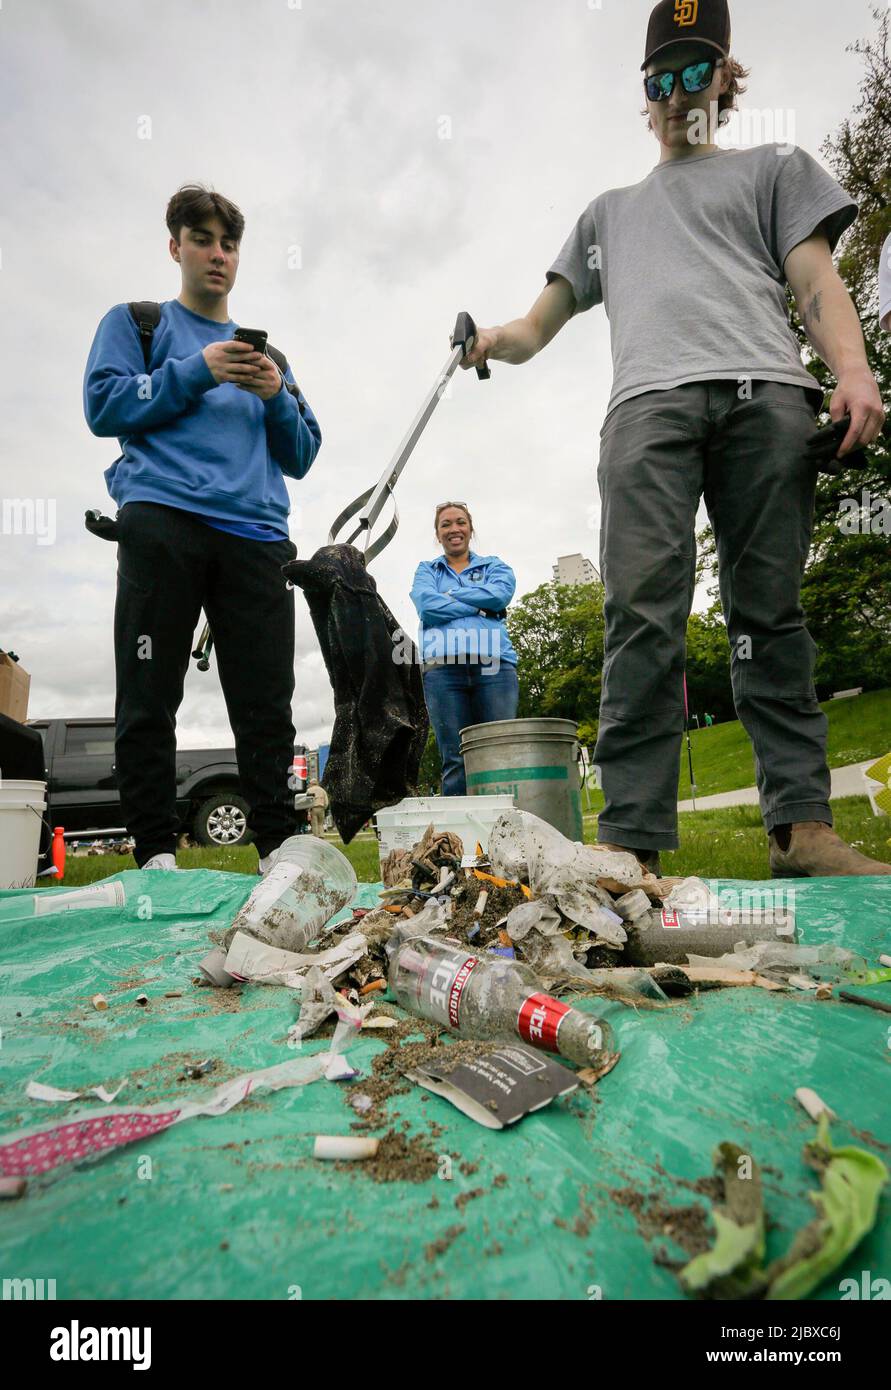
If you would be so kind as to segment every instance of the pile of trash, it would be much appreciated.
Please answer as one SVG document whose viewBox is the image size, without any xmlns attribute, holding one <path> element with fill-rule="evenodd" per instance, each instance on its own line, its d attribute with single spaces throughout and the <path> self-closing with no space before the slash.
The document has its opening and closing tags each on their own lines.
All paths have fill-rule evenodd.
<svg viewBox="0 0 891 1390">
<path fill-rule="evenodd" d="M 479 843 L 470 855 L 455 834 L 436 833 L 431 826 L 413 850 L 393 850 L 382 865 L 384 908 L 365 921 L 362 928 L 381 927 L 385 936 L 391 924 L 382 914 L 393 916 L 401 936 L 439 932 L 467 948 L 521 961 L 549 988 L 663 1002 L 707 983 L 765 983 L 767 976 L 756 981 L 754 963 L 743 965 L 734 953 L 765 945 L 786 947 L 794 970 L 796 939 L 794 913 L 780 906 L 733 911 L 700 878 L 655 878 L 632 853 L 572 842 L 553 827 L 526 811 L 506 812 L 493 827 L 486 854 Z"/>
<path fill-rule="evenodd" d="M 352 1032 L 376 1026 L 374 1008 L 384 998 L 460 1037 L 496 1042 L 520 1040 L 602 1075 L 616 1061 L 608 1022 L 556 999 L 555 993 L 598 996 L 639 1007 L 664 1007 L 700 988 L 747 985 L 770 989 L 809 989 L 823 999 L 841 978 L 855 979 L 866 963 L 841 948 L 799 946 L 793 911 L 782 907 L 740 911 L 727 906 L 700 878 L 656 879 L 632 853 L 570 841 L 553 827 L 526 811 L 512 810 L 495 822 L 486 851 L 478 843 L 470 853 L 457 835 L 429 828 L 411 850 L 393 850 L 383 862 L 380 905 L 331 924 L 354 901 L 357 885 L 350 863 L 332 845 L 301 836 L 289 841 L 201 968 L 208 982 L 221 988 L 245 981 L 289 986 L 300 993 L 300 1012 L 289 1039 L 296 1046 L 334 1017 L 336 1054 Z"/>
</svg>

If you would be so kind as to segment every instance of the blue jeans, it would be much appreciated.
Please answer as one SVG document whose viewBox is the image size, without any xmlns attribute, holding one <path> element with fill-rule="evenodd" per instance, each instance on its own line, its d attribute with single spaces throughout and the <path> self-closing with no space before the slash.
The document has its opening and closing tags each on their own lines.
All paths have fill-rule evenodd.
<svg viewBox="0 0 891 1390">
<path fill-rule="evenodd" d="M 472 725 L 516 718 L 519 691 L 516 665 L 503 662 L 498 671 L 487 674 L 488 669 L 477 664 L 448 664 L 426 671 L 423 678 L 426 703 L 443 764 L 442 795 L 449 796 L 466 795 L 465 769 L 460 750 L 460 730 Z"/>
</svg>

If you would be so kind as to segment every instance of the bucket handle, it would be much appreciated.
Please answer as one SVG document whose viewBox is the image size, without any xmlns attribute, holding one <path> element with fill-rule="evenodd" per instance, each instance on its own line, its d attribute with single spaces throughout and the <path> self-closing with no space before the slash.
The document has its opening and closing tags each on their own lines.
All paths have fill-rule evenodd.
<svg viewBox="0 0 891 1390">
<path fill-rule="evenodd" d="M 577 765 L 579 780 L 579 790 L 581 791 L 585 785 L 585 767 L 582 750 L 582 746 L 577 739 L 574 744 L 574 749 L 573 758 Z"/>
<path fill-rule="evenodd" d="M 46 850 L 43 846 L 43 835 L 40 840 L 38 848 L 38 859 L 51 847 L 53 836 L 53 831 L 46 816 L 40 813 L 35 806 L 28 804 L 27 809 L 37 816 L 41 823 L 42 829 L 47 832 L 47 838 Z"/>
</svg>

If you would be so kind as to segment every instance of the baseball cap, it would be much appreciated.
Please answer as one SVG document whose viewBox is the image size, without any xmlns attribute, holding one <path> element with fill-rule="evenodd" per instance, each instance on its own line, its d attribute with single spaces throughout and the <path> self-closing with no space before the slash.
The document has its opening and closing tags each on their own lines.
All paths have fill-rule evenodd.
<svg viewBox="0 0 891 1390">
<path fill-rule="evenodd" d="M 731 21 L 727 0 L 662 0 L 651 12 L 647 33 L 645 58 L 641 68 L 642 72 L 658 54 L 671 45 L 684 41 L 701 43 L 715 49 L 725 58 L 729 56 L 731 36 Z"/>
</svg>

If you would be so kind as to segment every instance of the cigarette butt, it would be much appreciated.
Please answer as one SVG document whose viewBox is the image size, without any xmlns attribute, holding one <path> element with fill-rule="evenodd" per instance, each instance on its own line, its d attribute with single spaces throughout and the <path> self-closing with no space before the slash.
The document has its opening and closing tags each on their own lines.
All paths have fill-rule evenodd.
<svg viewBox="0 0 891 1390">
<path fill-rule="evenodd" d="M 181 992 L 177 991 L 172 991 L 170 992 L 165 992 L 164 998 L 177 998 L 182 997 Z"/>
<path fill-rule="evenodd" d="M 795 1098 L 815 1123 L 824 1112 L 830 1119 L 838 1119 L 835 1113 L 811 1088 L 798 1088 L 795 1093 Z"/>
<path fill-rule="evenodd" d="M 0 1199 L 15 1199 L 24 1195 L 27 1189 L 27 1180 L 23 1178 L 11 1177 L 0 1178 Z"/>
<path fill-rule="evenodd" d="M 509 947 L 513 945 L 512 939 L 507 931 L 501 928 L 498 933 L 499 941 L 502 946 Z"/>
<path fill-rule="evenodd" d="M 891 967 L 891 955 L 883 954 L 879 956 L 879 963 L 884 966 Z"/>
<path fill-rule="evenodd" d="M 480 891 L 472 913 L 476 917 L 481 917 L 485 909 L 488 897 L 488 890 L 484 889 Z"/>
<path fill-rule="evenodd" d="M 383 978 L 367 982 L 367 983 L 359 989 L 359 995 L 363 996 L 379 990 L 384 990 L 386 987 L 386 982 Z"/>
<path fill-rule="evenodd" d="M 313 1157 L 317 1159 L 330 1160 L 361 1160 L 372 1157 L 378 1152 L 379 1140 L 372 1138 L 341 1136 L 317 1136 L 314 1142 Z"/>
<path fill-rule="evenodd" d="M 108 1006 L 107 1000 L 100 992 L 92 997 L 91 1002 L 94 1008 L 99 1011 L 107 1010 Z"/>
</svg>

